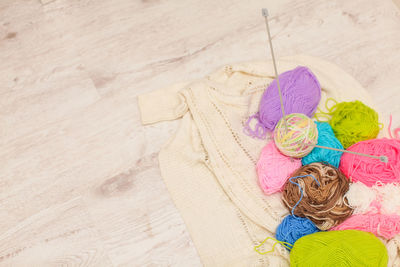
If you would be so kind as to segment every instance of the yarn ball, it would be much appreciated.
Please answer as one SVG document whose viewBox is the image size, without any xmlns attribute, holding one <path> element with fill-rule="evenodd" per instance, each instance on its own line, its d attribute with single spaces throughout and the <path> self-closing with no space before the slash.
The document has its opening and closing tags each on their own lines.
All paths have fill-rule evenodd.
<svg viewBox="0 0 400 267">
<path fill-rule="evenodd" d="M 257 163 L 256 168 L 258 176 L 259 184 L 261 188 L 265 194 L 272 194 L 282 190 L 284 185 L 290 174 L 300 167 L 301 167 L 301 163 L 300 159 L 292 159 L 281 154 L 276 147 L 274 142 L 270 141 L 263 149 L 261 153 L 260 157 Z"/>
<path fill-rule="evenodd" d="M 297 113 L 302 113 L 311 117 L 316 110 L 321 97 L 321 87 L 315 75 L 307 67 L 299 66 L 292 70 L 283 73 L 279 75 L 279 81 L 283 99 L 283 103 L 286 114 Z M 272 131 L 277 123 L 282 117 L 281 104 L 276 79 L 268 86 L 261 99 L 259 107 L 259 120 L 268 130 Z"/>
<path fill-rule="evenodd" d="M 302 164 L 305 165 L 315 162 L 325 162 L 337 168 L 339 167 L 340 159 L 343 152 L 331 150 L 315 147 L 311 152 L 302 159 Z M 328 123 L 324 122 L 315 122 L 317 126 L 318 134 L 318 145 L 332 148 L 343 149 L 343 146 L 335 136 L 331 127 Z"/>
<path fill-rule="evenodd" d="M 276 230 L 276 239 L 280 241 L 287 242 L 293 245 L 298 239 L 306 235 L 314 233 L 320 231 L 313 222 L 306 218 L 299 217 L 291 215 L 287 215 L 283 220 Z"/>
<path fill-rule="evenodd" d="M 377 195 L 376 191 L 360 182 L 356 182 L 350 184 L 348 192 L 345 195 L 347 202 L 354 210 L 353 214 L 360 214 L 364 213 L 372 211 L 371 210 L 371 203 L 376 199 Z"/>
<path fill-rule="evenodd" d="M 400 216 L 396 214 L 355 214 L 347 219 L 342 223 L 333 228 L 333 230 L 345 230 L 350 229 L 359 230 L 372 233 L 379 236 L 389 239 L 400 233 Z"/>
<path fill-rule="evenodd" d="M 312 163 L 302 167 L 292 174 L 292 176 L 312 175 L 319 182 L 319 186 L 311 177 L 298 178 L 296 181 L 301 187 L 303 191 L 303 198 L 298 204 L 294 210 L 295 215 L 308 218 L 321 230 L 327 230 L 339 224 L 352 214 L 352 210 L 345 202 L 346 200 L 344 196 L 349 188 L 349 181 L 337 168 L 325 163 Z M 287 181 L 284 187 L 282 197 L 284 203 L 291 211 L 301 197 L 301 191 L 297 185 Z"/>
<path fill-rule="evenodd" d="M 389 139 L 384 138 L 380 139 L 376 139 L 364 141 L 355 144 L 348 148 L 348 151 L 363 153 L 378 156 L 385 156 L 389 159 L 387 163 L 382 162 L 378 159 L 346 153 L 343 153 L 340 164 L 340 170 L 354 182 L 359 181 L 368 186 L 372 186 L 378 181 L 384 184 L 387 183 L 400 182 L 400 141 L 395 139 Z"/>
<path fill-rule="evenodd" d="M 380 201 L 381 207 L 381 211 L 379 212 L 386 214 L 400 214 L 400 186 L 396 183 L 390 183 L 392 184 L 387 184 L 380 186 L 376 185 L 375 187 Z"/>
<path fill-rule="evenodd" d="M 281 153 L 287 156 L 298 158 L 303 157 L 311 152 L 314 147 L 313 145 L 317 144 L 318 136 L 317 126 L 310 118 L 303 114 L 299 113 L 294 113 L 288 115 L 280 120 L 276 126 L 274 132 L 274 137 L 275 143 L 277 147 Z M 285 129 L 287 124 L 287 130 Z M 286 126 L 285 123 L 285 118 L 286 120 Z"/>
<path fill-rule="evenodd" d="M 388 254 L 385 245 L 376 237 L 370 233 L 353 230 L 339 231 L 319 232 L 300 238 L 295 244 L 290 254 L 290 266 L 295 267 L 323 266 L 325 267 L 330 266 L 335 267 L 339 266 L 366 267 L 386 267 L 388 262 Z"/>
<path fill-rule="evenodd" d="M 329 123 L 332 127 L 334 133 L 338 140 L 340 141 L 344 148 L 346 148 L 358 142 L 376 138 L 380 130 L 379 126 L 378 115 L 376 111 L 359 101 L 352 102 L 343 102 L 337 103 L 329 109 L 328 115 L 330 116 Z"/>
<path fill-rule="evenodd" d="M 284 109 L 286 114 L 297 113 L 305 114 L 310 117 L 314 114 L 320 101 L 321 95 L 321 87 L 316 77 L 307 67 L 299 66 L 292 70 L 283 73 L 279 75 L 279 81 L 281 90 Z M 248 135 L 262 139 L 265 138 L 266 131 L 273 131 L 277 123 L 282 117 L 281 105 L 278 87 L 275 79 L 270 84 L 264 92 L 259 105 L 259 112 L 249 118 L 244 129 L 244 130 Z M 257 118 L 258 122 L 254 130 L 250 128 L 250 123 L 253 118 Z"/>
<path fill-rule="evenodd" d="M 396 183 L 384 184 L 378 183 L 370 188 L 364 184 L 360 182 L 350 183 L 349 191 L 345 195 L 348 203 L 354 210 L 353 214 L 375 213 L 386 214 L 400 214 L 400 186 Z"/>
</svg>

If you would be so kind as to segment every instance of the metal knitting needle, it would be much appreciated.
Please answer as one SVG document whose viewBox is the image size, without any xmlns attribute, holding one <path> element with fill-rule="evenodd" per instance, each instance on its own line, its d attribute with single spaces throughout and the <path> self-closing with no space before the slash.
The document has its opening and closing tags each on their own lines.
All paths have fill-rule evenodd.
<svg viewBox="0 0 400 267">
<path fill-rule="evenodd" d="M 284 121 L 285 131 L 287 132 L 288 130 L 284 107 L 283 102 L 282 94 L 281 91 L 276 63 L 272 43 L 268 21 L 268 10 L 265 8 L 262 9 L 262 14 L 265 19 L 266 26 L 268 37 L 274 68 L 277 83 L 279 94 L 282 113 L 282 114 Z M 348 153 L 357 155 L 362 156 L 379 159 L 382 162 L 386 163 L 389 161 L 388 160 L 387 156 L 377 156 L 356 152 L 339 149 L 328 147 L 327 147 L 314 144 L 312 146 L 324 149 L 326 149 L 343 152 L 344 153 Z"/>
<path fill-rule="evenodd" d="M 268 21 L 268 10 L 265 8 L 263 8 L 262 11 L 262 15 L 264 16 L 265 20 L 268 37 L 273 63 L 275 73 L 280 100 L 281 107 L 283 119 L 284 121 L 285 131 L 288 132 L 287 122 L 286 119 L 281 90 L 279 80 L 277 68 L 275 59 L 274 52 L 272 44 L 272 38 L 271 38 L 269 26 Z"/>
<path fill-rule="evenodd" d="M 356 152 L 340 149 L 328 147 L 318 145 L 314 144 L 310 145 L 316 147 L 324 149 L 326 149 L 343 152 L 344 153 L 354 154 L 356 155 L 368 157 L 378 159 L 382 162 L 387 163 L 388 161 L 388 160 L 387 156 L 376 156 L 362 153 Z"/>
</svg>

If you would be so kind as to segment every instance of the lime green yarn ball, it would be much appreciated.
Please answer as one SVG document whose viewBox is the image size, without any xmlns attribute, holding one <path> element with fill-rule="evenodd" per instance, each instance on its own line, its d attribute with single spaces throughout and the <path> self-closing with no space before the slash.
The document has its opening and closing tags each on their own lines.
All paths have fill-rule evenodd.
<svg viewBox="0 0 400 267">
<path fill-rule="evenodd" d="M 308 117 L 304 114 L 300 113 L 293 113 L 285 116 L 286 122 L 285 126 L 285 121 L 282 117 L 276 126 L 274 132 L 274 140 L 277 147 L 281 153 L 287 156 L 298 158 L 304 157 L 312 151 L 314 147 L 318 140 L 318 132 L 316 124 Z"/>
<path fill-rule="evenodd" d="M 290 266 L 318 267 L 322 266 L 327 267 L 327 266 L 338 267 L 342 266 L 361 267 L 386 267 L 388 262 L 388 256 L 386 247 L 380 240 L 371 233 L 355 230 L 345 230 L 343 231 L 337 231 L 319 232 L 302 237 L 296 241 L 290 255 Z"/>
<path fill-rule="evenodd" d="M 376 138 L 380 130 L 378 118 L 378 114 L 376 111 L 359 101 L 355 101 L 353 102 L 343 102 L 335 104 L 329 111 L 330 119 L 328 121 L 332 128 L 336 137 L 342 144 L 345 149 L 358 142 Z"/>
</svg>

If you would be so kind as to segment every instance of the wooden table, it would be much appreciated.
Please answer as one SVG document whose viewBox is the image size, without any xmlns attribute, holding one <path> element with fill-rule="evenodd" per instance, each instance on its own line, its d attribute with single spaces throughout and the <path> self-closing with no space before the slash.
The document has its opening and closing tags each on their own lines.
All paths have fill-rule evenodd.
<svg viewBox="0 0 400 267">
<path fill-rule="evenodd" d="M 400 126 L 400 12 L 391 0 L 322 1 L 312 0 L 283 1 L 143 0 L 58 0 L 41 2 L 37 0 L 1 0 L 0 8 L 0 266 L 55 266 L 64 265 L 117 266 L 201 266 L 199 258 L 181 217 L 170 198 L 159 172 L 157 154 L 161 147 L 179 126 L 179 120 L 143 127 L 140 121 L 136 97 L 140 94 L 164 87 L 172 83 L 202 77 L 219 66 L 240 61 L 270 59 L 261 7 L 268 7 L 271 15 L 270 24 L 277 57 L 302 53 L 320 57 L 334 62 L 358 79 L 370 93 L 386 116 L 393 113 L 395 126 Z"/>
</svg>

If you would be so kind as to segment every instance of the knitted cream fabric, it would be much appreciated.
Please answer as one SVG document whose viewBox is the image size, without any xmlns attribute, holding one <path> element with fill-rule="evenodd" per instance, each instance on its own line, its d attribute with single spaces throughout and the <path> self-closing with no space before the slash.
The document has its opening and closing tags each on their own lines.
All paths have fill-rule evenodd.
<svg viewBox="0 0 400 267">
<path fill-rule="evenodd" d="M 280 193 L 269 196 L 264 195 L 258 186 L 255 165 L 261 150 L 268 140 L 253 139 L 243 133 L 243 124 L 249 116 L 257 111 L 260 98 L 264 90 L 274 78 L 272 62 L 249 62 L 225 66 L 201 80 L 190 83 L 182 83 L 140 96 L 138 100 L 143 124 L 149 124 L 161 121 L 178 119 L 182 120 L 179 130 L 161 150 L 159 156 L 161 174 L 173 199 L 187 226 L 204 266 L 289 266 L 289 253 L 278 244 L 274 252 L 264 255 L 257 254 L 253 248 L 268 236 L 274 236 L 275 229 L 288 211 L 282 204 Z M 348 101 L 359 100 L 375 108 L 370 97 L 357 81 L 336 66 L 323 60 L 307 56 L 295 56 L 280 59 L 277 63 L 278 69 L 281 73 L 301 65 L 309 67 L 317 77 L 322 87 L 322 97 L 319 108 L 326 112 L 325 101 L 330 96 L 338 101 Z M 391 263 L 399 262 L 397 238 L 388 244 Z M 272 242 L 264 246 L 262 250 L 270 250 Z"/>
</svg>

